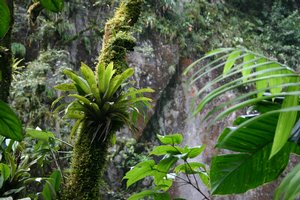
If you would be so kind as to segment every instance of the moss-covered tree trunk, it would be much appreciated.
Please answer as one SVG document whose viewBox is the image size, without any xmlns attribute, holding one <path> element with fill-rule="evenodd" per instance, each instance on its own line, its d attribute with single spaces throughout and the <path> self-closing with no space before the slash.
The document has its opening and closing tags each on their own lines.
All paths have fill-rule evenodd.
<svg viewBox="0 0 300 200">
<path fill-rule="evenodd" d="M 93 129 L 88 128 L 86 122 L 83 122 L 82 127 L 79 131 L 78 137 L 74 147 L 71 168 L 71 173 L 68 179 L 66 187 L 63 191 L 63 199 L 68 200 L 91 200 L 102 199 L 99 190 L 99 186 L 103 172 L 105 167 L 108 148 L 110 144 L 109 138 L 102 142 L 92 142 L 92 136 L 94 132 L 88 131 Z M 119 73 L 126 69 L 128 66 L 125 60 L 126 52 L 134 49 L 135 41 L 130 32 L 130 28 L 137 20 L 140 13 L 140 8 L 143 0 L 122 0 L 119 7 L 116 11 L 114 17 L 106 23 L 102 50 L 99 57 L 99 63 L 103 63 L 106 65 L 113 61 Z M 110 137 L 113 133 L 113 130 L 110 134 Z"/>
<path fill-rule="evenodd" d="M 10 87 L 12 78 L 12 63 L 11 42 L 11 35 L 13 23 L 13 1 L 11 0 L 6 0 L 7 4 L 9 8 L 11 17 L 10 28 L 8 32 L 6 34 L 4 38 L 0 39 L 0 100 L 2 100 L 6 102 L 8 102 L 9 92 Z"/>
</svg>

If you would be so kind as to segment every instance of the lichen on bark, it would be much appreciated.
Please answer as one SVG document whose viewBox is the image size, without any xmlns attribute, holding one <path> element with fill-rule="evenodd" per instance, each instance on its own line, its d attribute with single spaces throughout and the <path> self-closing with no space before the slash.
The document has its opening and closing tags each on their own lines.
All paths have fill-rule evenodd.
<svg viewBox="0 0 300 200">
<path fill-rule="evenodd" d="M 138 19 L 143 1 L 144 0 L 123 0 L 119 7 L 116 11 L 114 16 L 106 23 L 105 28 L 105 33 L 103 39 L 102 49 L 99 58 L 99 63 L 102 63 L 106 65 L 113 61 L 118 68 L 119 73 L 123 71 L 128 67 L 125 58 L 127 51 L 131 51 L 135 45 L 135 39 L 132 35 L 131 31 L 131 27 L 135 24 Z"/>
</svg>

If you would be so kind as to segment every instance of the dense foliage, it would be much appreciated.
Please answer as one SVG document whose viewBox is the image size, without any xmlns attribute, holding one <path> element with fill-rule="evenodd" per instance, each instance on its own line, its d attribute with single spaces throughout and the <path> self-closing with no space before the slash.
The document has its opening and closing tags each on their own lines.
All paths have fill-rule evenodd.
<svg viewBox="0 0 300 200">
<path fill-rule="evenodd" d="M 267 0 L 254 2 L 249 0 L 221 1 L 194 0 L 188 1 L 167 0 L 81 1 L 46 0 L 28 1 L 15 1 L 15 9 L 4 0 L 0 0 L 0 65 L 5 67 L 0 67 L 0 94 L 5 94 L 0 101 L 0 196 L 19 198 L 24 197 L 50 199 L 94 199 L 99 196 L 99 180 L 107 159 L 111 158 L 111 174 L 118 170 L 118 177 L 113 179 L 119 181 L 115 189 L 111 182 L 100 188 L 107 198 L 126 199 L 140 199 L 150 195 L 155 199 L 171 199 L 170 190 L 181 184 L 188 184 L 207 199 L 214 195 L 242 193 L 277 179 L 288 164 L 290 154 L 299 154 L 299 78 L 296 72 L 300 62 L 299 2 L 295 0 Z M 116 133 L 127 123 L 130 131 L 136 131 L 148 113 L 141 111 L 150 106 L 150 98 L 144 97 L 143 92 L 153 92 L 150 88 L 134 89 L 132 77 L 134 71 L 127 63 L 127 51 L 134 49 L 136 41 L 131 32 L 137 32 L 138 43 L 157 44 L 153 46 L 139 45 L 140 51 L 156 62 L 164 56 L 156 52 L 166 44 L 172 44 L 181 59 L 195 59 L 212 49 L 233 46 L 244 46 L 258 53 L 241 48 L 221 49 L 206 54 L 204 58 L 191 65 L 187 70 L 191 70 L 188 74 L 193 88 L 199 87 L 199 80 L 209 74 L 216 78 L 205 82 L 205 86 L 195 93 L 197 104 L 193 112 L 194 116 L 200 113 L 211 125 L 235 112 L 247 114 L 236 117 L 231 126 L 224 129 L 215 143 L 220 152 L 227 152 L 213 156 L 209 169 L 207 163 L 191 160 L 202 153 L 204 146 L 182 147 L 183 139 L 180 134 L 157 136 L 162 145 L 154 147 L 156 141 L 149 141 L 145 144 L 116 137 Z M 283 180 L 274 194 L 275 199 L 295 199 L 299 194 L 299 164 Z M 238 89 L 240 96 L 222 103 L 210 110 L 209 104 L 233 89 Z M 82 62 L 92 66 L 103 41 L 101 62 L 92 69 Z M 168 70 L 176 74 L 183 70 L 181 64 Z M 119 9 L 113 18 L 105 24 L 118 5 L 125 9 Z M 52 101 L 58 107 L 53 113 L 50 107 Z M 3 87 L 2 83 L 9 83 L 12 79 L 12 87 Z M 149 148 L 153 148 L 148 158 L 144 151 Z M 143 8 L 139 21 L 139 7 L 142 2 Z M 124 174 L 127 181 L 127 188 L 121 178 Z M 123 13 L 132 14 L 131 18 L 122 17 Z M 136 67 L 136 76 L 142 75 Z M 152 96 L 159 96 L 160 90 Z M 147 73 L 147 83 L 151 82 Z M 112 149 L 107 148 L 116 142 Z M 7 94 L 11 95 L 8 103 Z M 72 168 L 68 171 L 69 162 Z M 74 155 L 71 163 L 70 155 Z M 138 134 L 143 137 L 140 129 Z M 157 130 L 152 130 L 154 136 Z"/>
</svg>

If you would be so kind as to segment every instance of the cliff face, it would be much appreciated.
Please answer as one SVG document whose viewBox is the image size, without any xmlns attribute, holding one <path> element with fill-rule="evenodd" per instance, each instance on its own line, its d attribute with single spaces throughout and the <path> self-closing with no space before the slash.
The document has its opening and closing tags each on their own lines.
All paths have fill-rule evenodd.
<svg viewBox="0 0 300 200">
<path fill-rule="evenodd" d="M 205 52 L 214 48 L 239 45 L 261 49 L 257 44 L 267 44 L 270 40 L 263 43 L 260 35 L 271 35 L 273 30 L 267 30 L 260 28 L 266 23 L 272 23 L 265 19 L 260 19 L 261 14 L 257 11 L 252 14 L 258 18 L 250 19 L 243 7 L 225 3 L 221 1 L 190 3 L 181 0 L 179 4 L 163 3 L 159 1 L 148 1 L 140 20 L 140 24 L 136 27 L 137 45 L 132 53 L 128 53 L 127 60 L 131 67 L 135 68 L 134 82 L 139 87 L 152 87 L 156 92 L 150 95 L 153 99 L 152 110 L 147 110 L 145 114 L 148 119 L 146 124 L 140 120 L 138 126 L 140 131 L 132 135 L 126 130 L 119 133 L 119 137 L 133 137 L 142 144 L 156 143 L 155 135 L 159 133 L 166 134 L 178 132 L 184 134 L 186 144 L 193 146 L 206 144 L 207 148 L 200 159 L 208 165 L 212 156 L 216 153 L 214 146 L 219 133 L 234 119 L 235 114 L 207 130 L 207 122 L 203 120 L 201 115 L 191 116 L 192 108 L 197 91 L 216 75 L 212 74 L 200 80 L 194 85 L 189 85 L 188 80 L 192 73 L 186 76 L 182 75 L 183 70 Z M 72 1 L 66 1 L 65 8 L 62 13 L 55 14 L 42 11 L 38 14 L 35 21 L 28 22 L 27 8 L 31 5 L 21 0 L 16 0 L 16 23 L 14 33 L 14 42 L 23 45 L 26 49 L 24 65 L 31 62 L 28 66 L 33 65 L 35 59 L 43 63 L 36 66 L 43 66 L 42 80 L 32 76 L 32 82 L 28 83 L 29 92 L 25 94 L 19 94 L 17 80 L 12 93 L 12 101 L 20 105 L 19 112 L 28 126 L 38 126 L 56 132 L 60 137 L 65 138 L 68 130 L 65 122 L 60 122 L 56 119 L 35 120 L 30 106 L 34 99 L 30 90 L 39 86 L 43 86 L 44 90 L 40 92 L 38 102 L 48 109 L 51 103 L 47 94 L 56 83 L 65 81 L 59 73 L 62 67 L 69 67 L 78 70 L 80 61 L 93 66 L 98 56 L 98 52 L 101 47 L 104 23 L 112 14 L 117 1 L 84 1 L 80 0 Z M 107 171 L 108 193 L 108 198 L 121 198 L 117 193 L 124 194 L 124 184 L 122 178 L 129 162 L 124 162 L 124 157 L 113 155 Z M 270 199 L 274 190 L 275 185 L 267 185 L 260 189 L 254 190 L 242 196 L 227 197 L 223 199 Z M 182 197 L 190 200 L 198 198 L 198 194 L 190 188 L 184 187 L 174 187 L 173 195 Z M 276 56 L 284 61 L 290 52 L 285 48 L 276 50 Z M 49 116 L 47 109 L 34 110 L 42 116 Z M 224 101 L 235 96 L 235 93 L 228 93 L 219 101 Z M 268 9 L 277 11 L 271 6 L 267 6 L 267 1 L 262 4 Z M 300 54 L 299 48 L 294 49 L 289 45 L 296 55 Z M 268 48 L 262 46 L 263 51 L 272 54 Z M 39 67 L 26 67 L 33 72 Z M 299 5 L 293 4 L 291 10 L 295 10 Z M 28 112 L 23 113 L 24 107 L 29 106 Z M 215 102 L 209 106 L 213 107 L 219 102 Z M 300 42 L 299 38 L 295 37 L 295 41 Z M 123 146 L 118 151 L 125 151 Z M 27 78 L 20 76 L 18 80 Z M 278 47 L 282 41 L 278 40 Z M 228 14 L 232 17 L 225 18 Z M 118 149 L 123 144 L 114 148 Z M 281 13 L 285 16 L 290 14 Z M 149 186 L 148 182 L 143 185 Z M 112 152 L 117 152 L 113 148 Z M 295 59 L 293 62 L 298 63 Z M 56 96 L 60 94 L 52 94 Z"/>
</svg>

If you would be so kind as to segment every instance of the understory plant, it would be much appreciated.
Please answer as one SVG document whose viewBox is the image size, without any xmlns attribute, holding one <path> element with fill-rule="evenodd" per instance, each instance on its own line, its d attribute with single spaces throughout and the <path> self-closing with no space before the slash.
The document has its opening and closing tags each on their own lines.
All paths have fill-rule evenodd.
<svg viewBox="0 0 300 200">
<path fill-rule="evenodd" d="M 148 158 L 134 166 L 131 170 L 127 172 L 123 179 L 127 179 L 127 187 L 131 186 L 135 183 L 147 177 L 153 177 L 153 188 L 139 192 L 133 195 L 127 199 L 132 200 L 142 199 L 146 197 L 152 197 L 155 199 L 165 199 L 163 200 L 171 199 L 170 195 L 168 191 L 175 182 L 178 185 L 189 185 L 198 191 L 204 199 L 209 199 L 207 195 L 200 188 L 199 179 L 205 186 L 209 187 L 209 174 L 204 163 L 191 161 L 204 151 L 205 146 L 188 147 L 188 146 L 181 147 L 183 136 L 180 134 L 173 134 L 164 136 L 156 135 L 162 144 L 162 145 L 154 147 L 154 148 L 150 153 Z M 149 156 L 155 156 L 154 160 Z"/>
<path fill-rule="evenodd" d="M 46 177 L 43 168 L 49 165 L 54 158 L 59 148 L 59 146 L 53 133 L 49 132 L 32 129 L 27 129 L 25 135 L 23 135 L 22 125 L 19 119 L 16 115 L 6 103 L 0 101 L 0 182 L 0 196 L 3 197 L 22 198 L 26 197 L 37 198 L 42 197 L 46 200 L 52 200 L 56 198 L 60 188 L 61 174 L 59 170 L 55 170 L 49 177 Z M 42 171 L 41 175 L 36 172 L 38 171 Z"/>
<path fill-rule="evenodd" d="M 63 199 L 95 199 L 99 198 L 99 183 L 102 172 L 105 165 L 108 146 L 113 143 L 116 131 L 120 130 L 126 124 L 130 129 L 135 130 L 135 121 L 132 117 L 139 113 L 139 104 L 149 105 L 150 99 L 142 95 L 146 92 L 152 92 L 151 88 L 137 89 L 128 86 L 126 81 L 133 75 L 134 70 L 129 68 L 120 74 L 115 75 L 116 71 L 113 62 L 106 66 L 100 63 L 97 67 L 97 73 L 92 70 L 86 65 L 82 63 L 80 70 L 82 76 L 71 70 L 66 69 L 64 72 L 72 82 L 70 83 L 63 83 L 54 88 L 70 93 L 66 96 L 74 100 L 58 106 L 57 110 L 65 108 L 64 117 L 76 120 L 70 135 L 76 137 L 74 148 L 70 174 L 68 180 L 64 193 Z M 55 104 L 65 96 L 63 96 L 53 103 Z"/>
<path fill-rule="evenodd" d="M 288 163 L 290 154 L 299 154 L 299 112 L 300 79 L 298 74 L 290 68 L 274 60 L 242 48 L 226 48 L 212 51 L 202 58 L 194 63 L 184 72 L 187 73 L 204 60 L 209 62 L 194 72 L 191 78 L 191 84 L 193 84 L 208 74 L 223 68 L 223 72 L 218 76 L 204 86 L 197 94 L 198 98 L 203 97 L 195 109 L 194 114 L 202 112 L 205 120 L 209 121 L 210 125 L 234 112 L 243 109 L 247 109 L 247 114 L 237 117 L 232 126 L 224 129 L 216 143 L 216 147 L 220 149 L 231 150 L 231 153 L 213 156 L 210 168 L 211 192 L 214 195 L 218 195 L 242 193 L 259 186 L 277 179 L 286 167 Z M 298 165 L 283 181 L 277 190 L 274 195 L 274 199 L 295 199 L 300 193 L 299 187 L 295 187 L 300 181 L 299 177 L 295 176 L 299 167 Z M 233 90 L 246 88 L 247 85 L 247 92 L 240 94 L 236 97 L 213 107 L 214 108 L 205 113 L 203 112 L 207 104 L 220 97 L 224 94 Z"/>
</svg>

